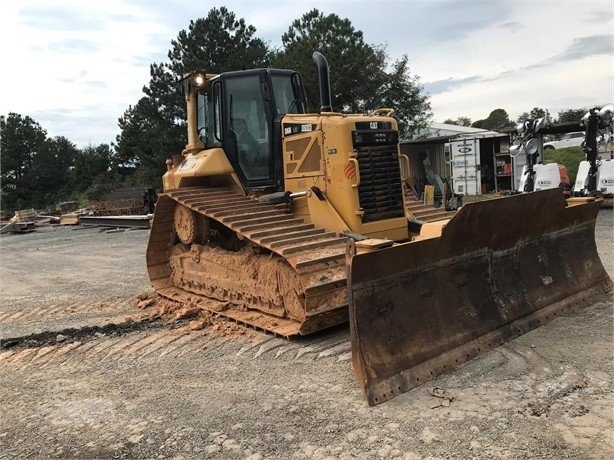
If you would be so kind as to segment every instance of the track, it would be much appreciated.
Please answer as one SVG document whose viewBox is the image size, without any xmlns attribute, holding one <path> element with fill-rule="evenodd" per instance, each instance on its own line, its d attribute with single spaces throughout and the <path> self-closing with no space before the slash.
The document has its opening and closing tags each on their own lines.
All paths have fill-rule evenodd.
<svg viewBox="0 0 614 460">
<path fill-rule="evenodd" d="M 286 209 L 258 202 L 255 198 L 242 195 L 228 188 L 191 187 L 169 192 L 158 198 L 147 253 L 147 264 L 152 286 L 161 295 L 177 301 L 188 302 L 199 296 L 228 302 L 228 309 L 216 311 L 241 323 L 248 324 L 287 337 L 308 333 L 347 321 L 347 286 L 345 258 L 346 239 L 289 214 Z M 228 251 L 205 244 L 182 244 L 177 239 L 174 227 L 175 209 L 179 203 L 194 212 L 199 219 L 208 218 L 224 226 L 249 243 L 239 252 Z"/>
</svg>

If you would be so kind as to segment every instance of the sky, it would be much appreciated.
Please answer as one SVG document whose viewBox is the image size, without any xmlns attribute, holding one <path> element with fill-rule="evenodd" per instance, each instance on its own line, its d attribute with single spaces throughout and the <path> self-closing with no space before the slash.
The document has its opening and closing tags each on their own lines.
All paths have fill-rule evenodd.
<svg viewBox="0 0 614 460">
<path fill-rule="evenodd" d="M 142 89 L 149 81 L 149 64 L 166 61 L 171 41 L 195 19 L 206 16 L 213 7 L 224 6 L 257 29 L 256 35 L 273 47 L 280 47 L 282 35 L 294 20 L 313 8 L 349 19 L 356 30 L 362 30 L 366 43 L 385 46 L 392 62 L 407 53 L 411 74 L 417 75 L 430 99 L 434 122 L 464 116 L 476 120 L 485 118 L 496 108 L 504 108 L 513 119 L 535 107 L 547 109 L 554 117 L 563 109 L 600 106 L 614 101 L 614 1 L 467 1 L 401 1 L 217 1 L 21 0 L 0 2 L 0 44 L 3 83 L 0 87 L 0 116 L 13 112 L 32 117 L 52 136 L 65 136 L 79 147 L 113 142 L 119 133 L 117 119 L 143 96 Z"/>
</svg>

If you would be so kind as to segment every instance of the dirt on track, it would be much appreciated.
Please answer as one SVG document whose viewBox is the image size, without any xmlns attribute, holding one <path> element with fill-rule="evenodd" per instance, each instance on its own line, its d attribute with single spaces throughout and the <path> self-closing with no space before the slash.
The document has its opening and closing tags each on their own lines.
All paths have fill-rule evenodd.
<svg viewBox="0 0 614 460">
<path fill-rule="evenodd" d="M 610 458 L 614 451 L 612 298 L 605 299 L 579 312 L 563 316 L 380 406 L 368 407 L 351 370 L 348 327 L 341 327 L 292 342 L 200 315 L 189 308 L 179 310 L 161 305 L 145 305 L 150 295 L 145 267 L 146 230 L 107 234 L 96 229 L 44 228 L 32 234 L 1 236 L 0 297 L 0 458 L 365 458 Z M 614 273 L 612 210 L 600 211 L 596 234 L 600 255 L 611 277 Z"/>
</svg>

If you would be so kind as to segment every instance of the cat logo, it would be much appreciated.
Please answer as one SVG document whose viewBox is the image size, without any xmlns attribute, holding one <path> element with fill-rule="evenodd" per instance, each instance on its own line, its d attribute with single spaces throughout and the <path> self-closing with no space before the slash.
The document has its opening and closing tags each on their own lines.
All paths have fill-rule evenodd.
<svg viewBox="0 0 614 460">
<path fill-rule="evenodd" d="M 370 129 L 373 129 L 374 130 L 378 128 L 378 123 L 376 122 L 370 122 Z"/>
</svg>

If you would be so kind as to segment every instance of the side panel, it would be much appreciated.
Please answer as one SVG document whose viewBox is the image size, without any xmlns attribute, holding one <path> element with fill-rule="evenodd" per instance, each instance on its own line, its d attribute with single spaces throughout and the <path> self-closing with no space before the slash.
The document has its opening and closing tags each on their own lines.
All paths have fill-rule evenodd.
<svg viewBox="0 0 614 460">
<path fill-rule="evenodd" d="M 602 160 L 601 164 L 599 168 L 598 179 L 598 190 L 605 194 L 610 195 L 614 194 L 614 160 Z"/>
<path fill-rule="evenodd" d="M 561 177 L 558 165 L 557 163 L 551 163 L 547 164 L 538 164 L 534 165 L 535 177 L 535 191 L 558 188 L 561 181 Z M 526 164 L 522 169 L 520 176 L 520 180 L 518 183 L 518 190 L 523 190 L 527 179 L 526 168 Z"/>
<path fill-rule="evenodd" d="M 539 164 L 534 166 L 536 174 L 535 179 L 535 190 L 542 190 L 546 189 L 557 188 L 561 182 L 561 179 L 558 164 L 556 163 L 549 163 L 547 164 Z"/>
</svg>

